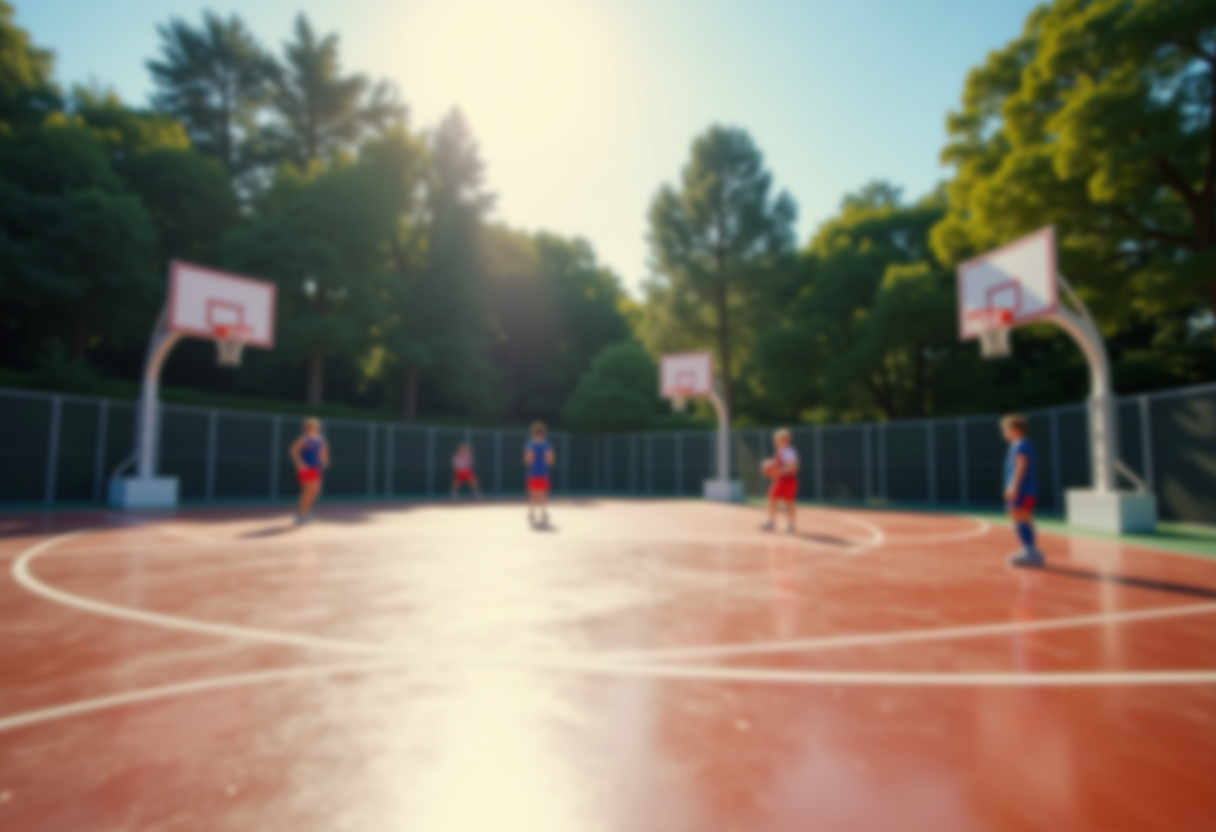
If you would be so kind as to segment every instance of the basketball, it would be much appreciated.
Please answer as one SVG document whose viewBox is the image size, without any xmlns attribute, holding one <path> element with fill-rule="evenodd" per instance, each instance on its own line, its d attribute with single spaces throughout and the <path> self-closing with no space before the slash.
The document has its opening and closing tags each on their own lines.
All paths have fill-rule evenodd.
<svg viewBox="0 0 1216 832">
<path fill-rule="evenodd" d="M 770 479 L 774 478 L 777 475 L 778 465 L 775 459 L 770 458 L 763 462 L 760 469 L 763 476 Z"/>
</svg>

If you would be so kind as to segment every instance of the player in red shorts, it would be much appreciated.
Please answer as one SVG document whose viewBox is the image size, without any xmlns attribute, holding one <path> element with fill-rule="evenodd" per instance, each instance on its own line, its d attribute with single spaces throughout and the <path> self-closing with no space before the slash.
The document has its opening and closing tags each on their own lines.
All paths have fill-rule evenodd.
<svg viewBox="0 0 1216 832">
<path fill-rule="evenodd" d="M 289 454 L 296 468 L 297 480 L 300 486 L 299 506 L 296 521 L 298 525 L 312 520 L 312 507 L 321 489 L 323 470 L 329 466 L 330 459 L 327 441 L 321 435 L 321 422 L 315 418 L 304 419 L 302 434 L 290 447 Z"/>
<path fill-rule="evenodd" d="M 1006 461 L 1004 494 L 1008 513 L 1023 549 L 1009 558 L 1009 564 L 1018 567 L 1042 568 L 1045 564 L 1044 557 L 1036 545 L 1033 514 L 1038 493 L 1035 451 L 1029 439 L 1029 421 L 1024 415 L 1014 414 L 1003 418 L 1000 423 L 1003 437 L 1010 445 Z"/>
<path fill-rule="evenodd" d="M 546 427 L 542 422 L 532 424 L 531 439 L 526 445 L 524 451 L 524 461 L 527 473 L 527 489 L 529 501 L 529 520 L 535 524 L 537 520 L 535 512 L 540 511 L 539 522 L 541 526 L 548 524 L 547 503 L 550 486 L 550 473 L 555 461 L 555 455 L 551 444 L 546 441 Z"/>
<path fill-rule="evenodd" d="M 788 513 L 787 533 L 795 533 L 795 509 L 798 486 L 799 461 L 797 451 L 792 447 L 790 431 L 780 428 L 773 435 L 775 450 L 774 456 L 763 463 L 762 472 L 773 481 L 768 494 L 769 508 L 769 516 L 767 521 L 760 526 L 761 530 L 772 531 L 775 527 L 779 504 L 785 503 Z"/>
<path fill-rule="evenodd" d="M 472 450 L 468 443 L 461 443 L 451 461 L 453 473 L 451 488 L 451 498 L 455 500 L 462 484 L 468 484 L 476 498 L 480 498 L 479 481 L 474 471 Z"/>
</svg>

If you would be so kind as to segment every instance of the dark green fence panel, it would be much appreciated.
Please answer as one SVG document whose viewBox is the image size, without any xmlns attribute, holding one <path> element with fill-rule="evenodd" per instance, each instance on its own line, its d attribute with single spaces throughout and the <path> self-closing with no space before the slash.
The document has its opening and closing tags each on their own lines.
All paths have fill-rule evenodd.
<svg viewBox="0 0 1216 832">
<path fill-rule="evenodd" d="M 15 502 L 42 502 L 46 497 L 48 469 L 47 465 L 51 435 L 53 405 L 51 398 L 6 394 L 0 402 L 0 470 L 4 471 L 0 479 L 0 500 Z"/>
<path fill-rule="evenodd" d="M 273 442 L 274 417 L 248 416 L 225 413 L 217 416 L 216 435 L 211 491 L 213 499 L 266 499 L 269 495 L 272 474 L 278 470 L 281 457 L 286 455 L 286 450 Z"/>
<path fill-rule="evenodd" d="M 390 488 L 386 489 L 390 496 L 404 496 L 417 497 L 424 496 L 427 491 L 427 462 L 428 432 L 425 428 L 402 427 L 392 426 L 391 430 L 390 447 L 390 461 L 391 469 Z"/>
<path fill-rule="evenodd" d="M 947 505 L 959 505 L 962 501 L 962 479 L 960 448 L 961 420 L 936 420 L 932 423 L 933 466 L 929 484 L 931 495 L 930 502 Z"/>
<path fill-rule="evenodd" d="M 823 464 L 822 468 L 823 500 L 856 501 L 867 499 L 866 450 L 866 440 L 864 426 L 858 425 L 828 426 L 822 427 L 822 440 Z"/>
<path fill-rule="evenodd" d="M 473 430 L 469 438 L 469 443 L 474 455 L 475 472 L 478 477 L 480 486 L 484 493 L 494 493 L 494 484 L 497 478 L 496 470 L 498 462 L 496 432 L 485 430 Z"/>
<path fill-rule="evenodd" d="M 330 420 L 325 424 L 325 435 L 329 445 L 331 464 L 325 475 L 324 494 L 337 497 L 366 497 L 370 495 L 369 478 L 374 473 L 369 465 L 369 458 L 374 449 L 372 445 L 371 432 L 367 423 Z"/>
<path fill-rule="evenodd" d="M 795 428 L 791 433 L 801 461 L 800 494 L 807 499 L 854 501 L 883 498 L 896 502 L 999 507 L 1006 447 L 999 432 L 997 415 L 876 425 L 858 424 Z M 0 389 L 0 504 L 88 503 L 105 501 L 106 480 L 132 455 L 135 431 L 135 404 L 87 397 Z M 518 495 L 523 492 L 526 431 L 427 427 L 335 420 L 324 425 L 333 458 L 324 493 L 344 498 L 431 497 L 447 495 L 451 478 L 450 460 L 460 442 L 470 441 L 484 492 Z M 178 477 L 184 501 L 294 499 L 295 473 L 286 450 L 299 435 L 299 418 L 174 406 L 162 407 L 159 472 Z M 1121 399 L 1118 409 L 1119 457 L 1157 492 L 1162 518 L 1216 524 L 1216 385 Z M 559 461 L 554 477 L 555 492 L 575 494 L 699 495 L 702 481 L 715 475 L 715 434 L 703 430 L 616 435 L 597 437 L 556 432 L 550 436 Z M 1065 490 L 1089 487 L 1091 472 L 1087 406 L 1076 405 L 1028 413 L 1039 464 L 1040 505 L 1049 510 L 1062 510 Z M 772 452 L 771 430 L 751 428 L 732 432 L 732 473 L 751 495 L 764 495 L 768 485 L 758 467 Z M 1120 475 L 1120 486 L 1131 487 L 1133 480 Z"/>
<path fill-rule="evenodd" d="M 193 408 L 182 408 L 165 406 L 162 410 L 160 422 L 159 471 L 164 476 L 177 477 L 179 481 L 179 495 L 184 500 L 202 500 L 207 499 L 208 459 L 212 448 L 210 427 L 212 422 L 211 412 Z"/>
<path fill-rule="evenodd" d="M 519 495 L 525 492 L 526 478 L 526 471 L 523 459 L 525 448 L 530 438 L 526 430 L 502 430 L 502 453 L 503 465 L 501 474 L 503 494 Z"/>
<path fill-rule="evenodd" d="M 54 499 L 58 501 L 75 502 L 89 502 L 100 499 L 99 488 L 103 478 L 98 476 L 99 462 L 97 453 L 101 407 L 96 401 L 64 400 L 61 405 L 60 428 L 56 466 Z"/>
<path fill-rule="evenodd" d="M 893 423 L 883 428 L 884 466 L 884 498 L 888 500 L 926 503 L 930 502 L 929 483 L 927 475 L 929 446 L 928 431 L 932 427 L 931 423 L 916 423 L 907 424 Z"/>
<path fill-rule="evenodd" d="M 717 477 L 716 464 L 716 434 L 712 432 L 681 432 L 681 457 L 683 465 L 683 495 L 698 496 L 702 494 L 704 481 Z"/>
<path fill-rule="evenodd" d="M 1150 417 L 1152 446 L 1154 454 L 1154 479 L 1163 519 L 1180 520 L 1203 523 L 1216 523 L 1216 388 L 1201 393 L 1164 395 L 1152 402 Z"/>
</svg>

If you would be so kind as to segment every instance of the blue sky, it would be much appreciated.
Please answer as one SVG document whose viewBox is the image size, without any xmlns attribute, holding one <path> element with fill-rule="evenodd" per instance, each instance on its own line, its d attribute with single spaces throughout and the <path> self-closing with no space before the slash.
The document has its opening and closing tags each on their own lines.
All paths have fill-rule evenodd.
<svg viewBox="0 0 1216 832">
<path fill-rule="evenodd" d="M 498 194 L 497 218 L 521 228 L 584 236 L 633 291 L 648 276 L 645 217 L 648 204 L 661 183 L 676 180 L 694 136 L 714 122 L 744 127 L 761 147 L 778 186 L 791 192 L 800 207 L 799 232 L 804 239 L 838 208 L 842 195 L 873 179 L 889 179 L 914 197 L 930 189 L 947 173 L 938 163 L 947 111 L 957 106 L 967 71 L 1017 34 L 1034 3 L 1029 0 L 428 0 L 254 0 L 242 6 L 186 0 L 16 0 L 17 22 L 57 55 L 57 79 L 66 84 L 93 80 L 114 88 L 130 103 L 144 103 L 151 88 L 144 61 L 159 51 L 155 25 L 176 16 L 196 21 L 204 8 L 241 15 L 263 44 L 278 52 L 298 11 L 307 13 L 317 28 L 341 36 L 344 68 L 394 80 L 409 105 L 414 127 L 430 127 L 453 105 L 463 108 L 481 143 L 490 189 Z"/>
</svg>

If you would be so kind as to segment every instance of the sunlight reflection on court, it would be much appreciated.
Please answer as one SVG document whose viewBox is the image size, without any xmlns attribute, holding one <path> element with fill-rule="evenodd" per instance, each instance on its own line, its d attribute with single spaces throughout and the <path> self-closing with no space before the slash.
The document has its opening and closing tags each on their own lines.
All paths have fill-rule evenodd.
<svg viewBox="0 0 1216 832">
<path fill-rule="evenodd" d="M 595 785 L 587 768 L 572 766 L 559 731 L 577 722 L 580 715 L 563 702 L 554 679 L 540 674 L 471 670 L 454 675 L 449 685 L 410 706 L 417 709 L 414 728 L 401 738 L 392 764 L 382 770 L 401 775 L 397 791 L 400 822 L 387 827 L 424 829 L 430 832 L 459 832 L 508 828 L 544 832 L 592 831 L 607 828 L 595 819 L 605 816 L 595 805 Z"/>
</svg>

